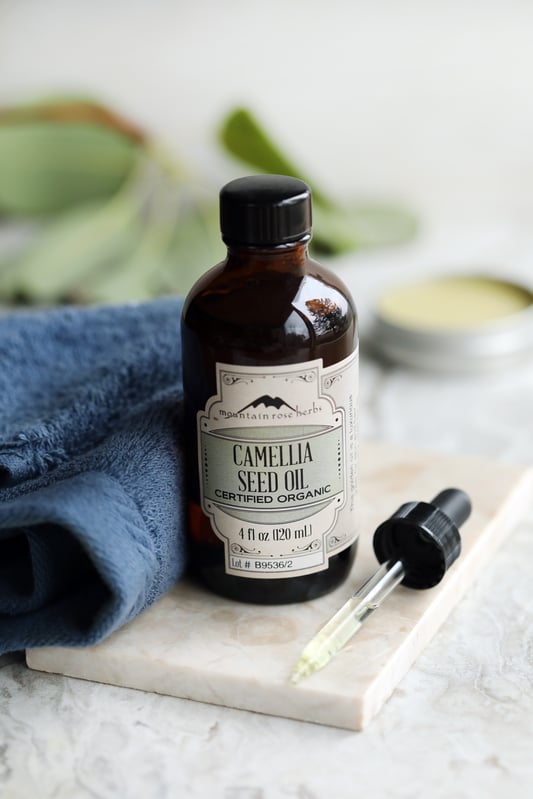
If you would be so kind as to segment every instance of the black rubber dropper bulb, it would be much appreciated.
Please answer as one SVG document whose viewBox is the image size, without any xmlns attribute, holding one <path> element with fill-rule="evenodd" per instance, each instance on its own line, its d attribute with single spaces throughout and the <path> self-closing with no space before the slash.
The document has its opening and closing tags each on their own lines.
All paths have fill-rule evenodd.
<svg viewBox="0 0 533 799">
<path fill-rule="evenodd" d="M 297 683 L 303 678 L 324 667 L 329 661 L 360 628 L 365 620 L 375 611 L 398 584 L 417 589 L 431 588 L 440 582 L 449 568 L 459 556 L 461 551 L 461 540 L 459 528 L 471 514 L 471 502 L 466 492 L 456 488 L 449 488 L 439 493 L 431 502 L 409 502 L 404 504 L 375 530 L 373 541 L 374 550 L 378 560 L 382 565 L 370 579 L 365 582 L 321 629 L 305 648 L 291 675 L 292 682 Z"/>
</svg>

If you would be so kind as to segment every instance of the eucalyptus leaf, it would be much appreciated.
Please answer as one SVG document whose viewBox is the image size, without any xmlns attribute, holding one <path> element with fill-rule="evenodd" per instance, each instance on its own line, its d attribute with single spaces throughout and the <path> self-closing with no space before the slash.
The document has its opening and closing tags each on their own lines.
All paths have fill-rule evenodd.
<svg viewBox="0 0 533 799">
<path fill-rule="evenodd" d="M 84 98 L 57 98 L 0 112 L 0 211 L 20 216 L 49 215 L 34 244 L 20 254 L 0 262 L 0 301 L 24 301 L 46 305 L 63 301 L 94 302 L 116 302 L 147 299 L 165 293 L 185 294 L 201 274 L 224 257 L 224 248 L 220 240 L 217 209 L 211 192 L 202 196 L 197 183 L 157 142 L 145 140 L 141 132 L 105 107 Z M 365 247 L 395 244 L 410 238 L 416 230 L 416 219 L 405 209 L 388 204 L 335 205 L 313 185 L 315 226 L 314 249 L 334 254 Z M 246 108 L 233 111 L 223 123 L 219 136 L 227 151 L 258 171 L 303 176 L 300 170 L 286 157 Z"/>
<path fill-rule="evenodd" d="M 105 203 L 89 203 L 65 213 L 49 224 L 43 233 L 25 254 L 7 268 L 0 270 L 0 297 L 4 300 L 21 300 L 42 304 L 50 304 L 66 299 L 84 299 L 80 287 L 87 274 L 106 269 L 134 248 L 138 234 L 137 220 L 140 206 L 128 192 L 118 194 L 112 201 Z"/>
<path fill-rule="evenodd" d="M 216 204 L 191 203 L 185 210 L 177 227 L 171 246 L 169 267 L 161 276 L 161 280 L 155 288 L 160 293 L 185 294 L 205 272 L 225 257 L 225 248 L 220 238 L 218 208 Z"/>
<path fill-rule="evenodd" d="M 330 254 L 340 254 L 358 249 L 396 245 L 411 240 L 416 233 L 418 225 L 416 218 L 410 211 L 399 206 L 372 204 L 356 204 L 345 207 L 325 208 L 319 205 L 315 205 L 313 214 L 314 218 L 314 227 L 313 246 L 315 251 Z"/>
<path fill-rule="evenodd" d="M 139 148 L 135 142 L 112 129 L 92 124 L 63 124 L 59 122 L 35 122 L 0 125 L 0 212 L 24 215 L 51 213 L 63 210 L 73 205 L 110 197 L 117 191 L 131 173 L 136 163 Z"/>
<path fill-rule="evenodd" d="M 113 303 L 123 301 L 149 299 L 158 293 L 154 286 L 159 282 L 160 276 L 170 265 L 169 253 L 172 240 L 179 222 L 179 209 L 182 202 L 183 189 L 159 174 L 159 180 L 153 184 L 146 200 L 144 214 L 138 220 L 136 246 L 127 253 L 123 259 L 115 261 L 112 267 L 103 273 L 100 271 L 89 273 L 83 283 L 82 292 L 90 301 Z"/>
<path fill-rule="evenodd" d="M 104 271 L 94 271 L 86 275 L 78 288 L 78 296 L 86 302 L 109 303 L 115 304 L 123 302 L 148 300 L 156 296 L 151 283 L 157 280 L 157 276 L 166 266 L 166 260 L 164 256 L 158 253 L 147 253 L 143 259 L 138 258 L 136 248 L 132 248 L 124 254 L 124 258 L 117 258 L 113 264 Z M 140 244 L 141 238 L 135 243 Z"/>
<path fill-rule="evenodd" d="M 100 125 L 114 130 L 137 142 L 142 143 L 146 140 L 145 134 L 139 127 L 109 108 L 89 98 L 69 96 L 55 96 L 0 109 L 0 124 L 5 124 L 37 122 L 60 122 L 64 124 L 75 124 L 86 123 Z"/>
<path fill-rule="evenodd" d="M 223 122 L 219 134 L 221 142 L 228 152 L 250 166 L 263 172 L 286 174 L 304 179 L 311 187 L 313 196 L 314 229 L 312 246 L 315 251 L 333 254 L 338 254 L 361 248 L 383 246 L 405 242 L 415 234 L 418 225 L 414 216 L 408 209 L 387 203 L 341 205 L 334 203 L 287 158 L 273 141 L 250 111 L 242 107 L 230 113 Z"/>
<path fill-rule="evenodd" d="M 248 109 L 238 108 L 231 112 L 223 122 L 219 134 L 221 142 L 229 153 L 240 160 L 265 173 L 282 174 L 303 179 L 301 170 L 284 155 L 279 147 L 275 144 L 255 117 Z M 313 200 L 315 204 L 330 205 L 330 201 L 316 186 L 312 185 Z"/>
<path fill-rule="evenodd" d="M 139 236 L 136 247 L 104 273 L 100 271 L 87 274 L 80 287 L 84 297 L 91 301 L 110 303 L 132 300 L 143 300 L 164 294 L 185 294 L 200 275 L 225 255 L 218 229 L 218 210 L 216 205 L 206 203 L 195 195 L 189 187 L 173 184 L 167 180 L 158 184 L 153 191 L 142 223 L 139 227 Z"/>
</svg>

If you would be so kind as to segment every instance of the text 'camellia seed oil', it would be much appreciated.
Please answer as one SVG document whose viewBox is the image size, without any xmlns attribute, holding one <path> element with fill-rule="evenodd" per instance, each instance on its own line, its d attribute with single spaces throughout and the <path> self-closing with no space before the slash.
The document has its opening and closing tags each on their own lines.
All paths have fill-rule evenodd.
<svg viewBox="0 0 533 799">
<path fill-rule="evenodd" d="M 189 535 L 193 570 L 213 592 L 241 601 L 270 604 L 303 601 L 330 592 L 346 578 L 353 563 L 357 541 L 357 393 L 358 347 L 356 311 L 348 290 L 338 278 L 307 255 L 311 231 L 311 192 L 303 181 L 279 175 L 260 175 L 233 180 L 220 193 L 221 232 L 228 249 L 227 259 L 206 273 L 193 287 L 185 303 L 182 320 L 183 369 L 186 415 Z"/>
</svg>

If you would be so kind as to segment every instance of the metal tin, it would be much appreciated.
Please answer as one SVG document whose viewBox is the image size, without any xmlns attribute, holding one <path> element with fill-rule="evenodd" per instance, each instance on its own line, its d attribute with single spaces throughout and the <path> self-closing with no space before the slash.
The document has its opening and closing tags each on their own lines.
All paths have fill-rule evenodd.
<svg viewBox="0 0 533 799">
<path fill-rule="evenodd" d="M 519 288 L 531 296 L 530 306 L 517 312 L 475 325 L 456 326 L 434 328 L 412 325 L 391 320 L 376 310 L 371 338 L 373 347 L 387 359 L 413 367 L 448 372 L 461 372 L 484 371 L 512 365 L 533 354 L 533 290 L 517 282 L 489 275 L 477 275 L 470 276 L 500 282 L 503 286 Z"/>
</svg>

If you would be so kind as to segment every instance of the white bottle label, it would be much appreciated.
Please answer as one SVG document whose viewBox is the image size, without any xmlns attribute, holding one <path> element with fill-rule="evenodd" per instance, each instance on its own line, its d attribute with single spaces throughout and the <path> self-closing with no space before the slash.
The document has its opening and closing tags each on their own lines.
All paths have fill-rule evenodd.
<svg viewBox="0 0 533 799">
<path fill-rule="evenodd" d="M 228 574 L 258 578 L 288 577 L 313 573 L 327 568 L 329 558 L 356 540 L 358 350 L 349 357 L 325 369 L 321 360 L 268 368 L 217 364 L 217 392 L 198 415 L 199 464 L 202 508 L 209 517 L 214 531 L 225 544 L 225 567 Z"/>
</svg>

